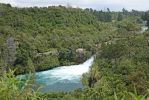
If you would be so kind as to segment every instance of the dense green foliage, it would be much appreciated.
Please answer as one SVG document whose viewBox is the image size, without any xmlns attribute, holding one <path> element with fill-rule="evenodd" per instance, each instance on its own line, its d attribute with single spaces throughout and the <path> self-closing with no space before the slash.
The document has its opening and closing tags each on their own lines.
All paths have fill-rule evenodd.
<svg viewBox="0 0 149 100">
<path fill-rule="evenodd" d="M 0 77 L 0 99 L 3 100 L 35 100 L 40 98 L 38 92 L 37 94 L 37 90 L 36 92 L 30 87 L 34 86 L 30 83 L 33 83 L 30 81 L 26 81 L 25 83 L 16 79 L 13 74 L 15 73 L 11 71 L 9 74 L 2 74 L 4 75 Z M 24 84 L 22 88 L 20 85 L 20 84 Z"/>
<path fill-rule="evenodd" d="M 130 12 L 124 9 L 120 12 L 111 12 L 108 8 L 106 12 L 102 11 L 99 11 L 88 9 L 83 10 L 78 8 L 68 8 L 61 6 L 56 7 L 40 8 L 15 8 L 8 5 L 1 4 L 0 7 L 0 62 L 1 72 L 8 71 L 8 69 L 16 69 L 15 74 L 49 69 L 61 65 L 67 65 L 81 62 L 91 55 L 96 53 L 95 61 L 92 67 L 88 73 L 83 74 L 82 78 L 82 82 L 86 88 L 82 90 L 79 89 L 69 93 L 52 93 L 40 94 L 37 90 L 36 92 L 32 90 L 33 81 L 27 81 L 24 86 L 20 86 L 22 81 L 18 80 L 14 77 L 12 73 L 8 74 L 4 73 L 0 78 L 0 99 L 13 100 L 30 100 L 34 99 L 45 100 L 101 100 L 147 100 L 149 96 L 148 90 L 149 86 L 149 31 L 142 33 L 140 32 L 141 28 L 142 19 L 148 21 L 148 12 L 145 13 L 133 10 Z M 83 52 L 75 52 L 79 49 L 83 50 Z"/>
<path fill-rule="evenodd" d="M 23 73 L 28 72 L 28 69 L 34 69 L 29 66 L 33 65 L 37 71 L 41 70 L 45 70 L 51 68 L 62 65 L 68 65 L 82 62 L 94 53 L 95 53 L 95 46 L 99 41 L 100 35 L 108 25 L 110 30 L 110 25 L 99 22 L 97 18 L 89 12 L 81 9 L 68 8 L 61 6 L 57 7 L 39 8 L 33 7 L 35 8 L 15 8 L 8 5 L 0 4 L 0 33 L 1 37 L 0 42 L 1 49 L 0 52 L 1 56 L 0 60 L 7 70 L 9 68 L 13 69 L 17 69 L 16 73 Z M 75 51 L 80 48 L 82 48 L 84 52 L 77 52 Z"/>
<path fill-rule="evenodd" d="M 103 10 L 99 11 L 91 9 L 84 9 L 94 15 L 98 20 L 105 22 L 111 22 L 112 20 L 112 13 L 111 13 L 109 8 L 107 8 L 107 11 L 101 11 Z"/>
</svg>

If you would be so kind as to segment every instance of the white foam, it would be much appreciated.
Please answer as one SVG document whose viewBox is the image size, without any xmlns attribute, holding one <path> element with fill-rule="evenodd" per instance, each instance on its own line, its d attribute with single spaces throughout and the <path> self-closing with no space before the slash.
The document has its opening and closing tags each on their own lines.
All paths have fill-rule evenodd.
<svg viewBox="0 0 149 100">
<path fill-rule="evenodd" d="M 146 32 L 144 31 L 148 30 L 148 27 L 146 26 L 142 26 L 141 29 L 141 33 Z"/>
<path fill-rule="evenodd" d="M 91 64 L 92 65 L 94 59 L 93 55 L 92 57 L 83 63 L 78 65 L 64 66 L 59 67 L 49 70 L 40 72 L 36 72 L 35 77 L 36 83 L 42 84 L 43 83 L 48 86 L 51 86 L 59 82 L 62 83 L 80 83 L 80 78 L 82 74 L 88 72 L 90 68 Z M 25 78 L 26 75 L 19 75 L 16 77 L 20 79 Z"/>
<path fill-rule="evenodd" d="M 57 68 L 51 69 L 53 70 L 44 71 L 36 73 L 37 76 L 41 76 L 45 78 L 51 77 L 52 78 L 56 78 L 60 80 L 72 80 L 80 78 L 82 74 L 88 72 L 91 65 L 92 65 L 94 58 L 95 57 L 91 57 L 91 58 L 87 60 L 87 61 L 82 64 L 76 65 L 66 66 L 62 66 Z"/>
</svg>

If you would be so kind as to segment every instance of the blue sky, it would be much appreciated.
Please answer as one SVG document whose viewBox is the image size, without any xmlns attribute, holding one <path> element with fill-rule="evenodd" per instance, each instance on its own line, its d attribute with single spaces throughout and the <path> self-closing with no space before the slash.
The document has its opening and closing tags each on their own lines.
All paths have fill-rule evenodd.
<svg viewBox="0 0 149 100">
<path fill-rule="evenodd" d="M 65 5 L 69 4 L 73 7 L 87 8 L 91 8 L 100 10 L 101 9 L 110 8 L 112 10 L 122 10 L 120 9 L 125 8 L 129 10 L 133 9 L 138 10 L 149 10 L 149 0 L 0 0 L 1 3 L 9 3 L 13 6 L 22 7 L 31 7 L 36 6 L 43 7 L 43 6 L 45 7 L 53 5 L 62 5 L 67 6 Z"/>
</svg>

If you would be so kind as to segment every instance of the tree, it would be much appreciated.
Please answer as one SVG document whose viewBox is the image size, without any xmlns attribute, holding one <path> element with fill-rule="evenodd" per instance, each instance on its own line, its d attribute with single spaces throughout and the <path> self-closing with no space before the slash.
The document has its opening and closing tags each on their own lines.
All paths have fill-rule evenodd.
<svg viewBox="0 0 149 100">
<path fill-rule="evenodd" d="M 109 59 L 115 59 L 119 58 L 125 54 L 126 54 L 127 49 L 126 48 L 123 44 L 119 43 L 115 43 L 117 44 L 112 44 L 106 45 L 102 48 L 101 57 Z"/>
<path fill-rule="evenodd" d="M 118 13 L 117 21 L 122 21 L 123 20 L 123 16 L 121 12 Z"/>
<path fill-rule="evenodd" d="M 123 15 L 128 15 L 130 13 L 124 8 L 122 9 Z"/>
<path fill-rule="evenodd" d="M 100 73 L 98 64 L 94 63 L 94 64 L 91 69 L 90 73 L 89 84 L 90 87 L 93 87 L 96 82 L 101 79 L 101 74 Z"/>
<path fill-rule="evenodd" d="M 105 12 L 105 22 L 111 22 L 112 20 L 112 16 L 109 8 L 107 8 L 107 12 Z"/>
</svg>

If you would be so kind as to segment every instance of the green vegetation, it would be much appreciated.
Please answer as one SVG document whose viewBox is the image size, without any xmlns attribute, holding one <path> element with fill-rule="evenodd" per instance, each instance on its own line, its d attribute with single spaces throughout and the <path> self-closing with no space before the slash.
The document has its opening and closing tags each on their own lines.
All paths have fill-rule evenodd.
<svg viewBox="0 0 149 100">
<path fill-rule="evenodd" d="M 26 81 L 25 83 L 16 79 L 13 74 L 15 73 L 11 71 L 9 74 L 2 74 L 4 75 L 0 77 L 0 99 L 3 100 L 35 100 L 40 98 L 38 93 L 34 91 L 31 87 L 33 87 L 33 84 L 32 86 L 31 81 Z M 25 84 L 22 86 L 20 86 L 20 84 Z"/>
<path fill-rule="evenodd" d="M 111 12 L 108 8 L 106 12 L 102 11 L 98 11 L 90 9 L 83 10 L 78 8 L 68 8 L 61 6 L 56 7 L 40 8 L 15 8 L 8 5 L 0 4 L 0 65 L 1 69 L 0 86 L 0 99 L 5 100 L 75 100 L 122 100 L 148 100 L 149 96 L 149 49 L 149 30 L 141 34 L 140 31 L 141 27 L 141 23 L 145 20 L 149 21 L 148 18 L 149 12 L 141 12 L 133 10 L 130 12 L 124 9 L 120 12 Z M 66 65 L 83 62 L 87 58 L 92 54 L 96 54 L 95 62 L 89 72 L 84 74 L 82 77 L 82 82 L 86 88 L 82 90 L 76 90 L 72 92 L 66 93 L 50 93 L 42 94 L 37 91 L 32 89 L 33 87 L 33 81 L 22 82 L 26 85 L 20 86 L 22 81 L 16 79 L 11 71 L 9 72 L 9 69 L 16 69 L 15 74 L 31 72 L 49 69 L 61 65 Z M 83 52 L 76 52 L 79 48 L 83 49 Z M 8 72 L 11 74 L 8 74 L 4 72 Z"/>
<path fill-rule="evenodd" d="M 34 66 L 36 71 L 44 70 L 52 68 L 57 66 L 74 64 L 82 62 L 92 55 L 95 51 L 95 44 L 99 42 L 98 40 L 99 36 L 99 32 L 104 29 L 101 24 L 103 24 L 97 20 L 97 18 L 90 13 L 81 9 L 68 8 L 61 6 L 57 7 L 39 8 L 33 7 L 35 8 L 14 8 L 9 5 L 0 4 L 0 33 L 1 37 L 0 42 L 1 49 L 0 51 L 1 56 L 0 61 L 5 63 L 1 66 L 5 66 L 5 69 L 17 69 L 16 74 L 28 72 L 28 67 L 30 64 Z M 76 53 L 77 48 L 82 48 L 85 50 L 81 53 Z"/>
</svg>

